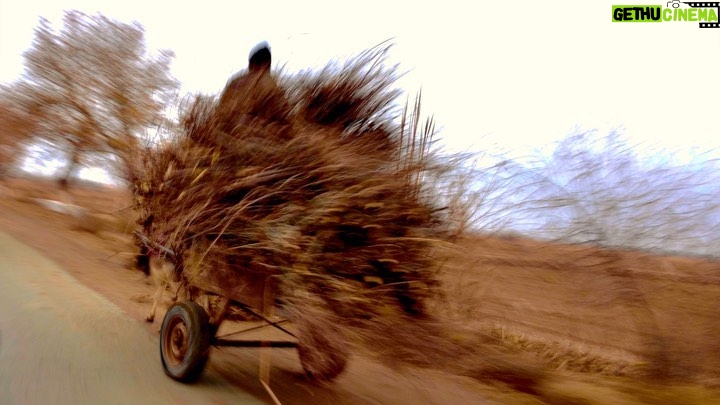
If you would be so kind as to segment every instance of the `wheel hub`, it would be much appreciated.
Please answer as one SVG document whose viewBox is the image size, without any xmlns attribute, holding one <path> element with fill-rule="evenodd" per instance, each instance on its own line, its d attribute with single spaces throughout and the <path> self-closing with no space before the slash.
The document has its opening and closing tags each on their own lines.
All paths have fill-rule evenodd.
<svg viewBox="0 0 720 405">
<path fill-rule="evenodd" d="M 174 322 L 168 336 L 168 343 L 167 357 L 173 361 L 173 363 L 178 364 L 182 362 L 186 354 L 188 345 L 188 339 L 187 326 L 179 319 Z"/>
</svg>

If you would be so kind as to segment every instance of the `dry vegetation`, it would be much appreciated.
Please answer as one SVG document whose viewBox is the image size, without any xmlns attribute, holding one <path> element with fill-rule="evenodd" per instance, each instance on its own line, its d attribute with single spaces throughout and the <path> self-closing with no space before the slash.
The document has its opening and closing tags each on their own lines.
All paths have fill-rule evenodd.
<svg viewBox="0 0 720 405">
<path fill-rule="evenodd" d="M 138 135 L 162 121 L 162 113 L 174 99 L 179 82 L 170 75 L 170 64 L 175 54 L 167 50 L 152 52 L 145 42 L 143 27 L 137 23 L 127 23 L 111 19 L 102 15 L 87 15 L 78 11 L 65 11 L 61 27 L 54 27 L 47 19 L 41 18 L 34 34 L 33 43 L 23 55 L 25 67 L 23 76 L 13 83 L 0 85 L 0 125 L 11 131 L 10 139 L 0 139 L 2 145 L 17 146 L 18 141 L 45 140 L 65 153 L 68 163 L 59 181 L 65 186 L 78 169 L 95 155 L 114 155 L 115 162 L 131 180 L 134 176 L 128 163 L 141 143 Z"/>
<path fill-rule="evenodd" d="M 461 354 L 453 341 L 446 338 L 438 320 L 429 320 L 425 301 L 439 293 L 437 276 L 451 230 L 437 213 L 440 209 L 418 180 L 444 168 L 431 157 L 432 126 L 419 127 L 419 118 L 408 110 L 397 123 L 393 114 L 396 92 L 391 88 L 396 72 L 383 64 L 387 48 L 379 47 L 362 54 L 339 70 L 331 69 L 284 79 L 282 88 L 267 84 L 259 86 L 265 78 L 246 80 L 242 76 L 227 88 L 217 106 L 200 97 L 192 102 L 183 120 L 184 130 L 174 142 L 149 151 L 140 165 L 145 173 L 135 187 L 142 231 L 151 241 L 173 250 L 175 263 L 191 285 L 205 286 L 231 296 L 249 280 L 271 278 L 278 282 L 278 300 L 308 340 L 322 339 L 345 348 L 361 340 L 380 354 L 393 347 L 392 362 L 431 366 L 453 353 Z M 427 346 L 438 348 L 438 356 L 417 356 Z M 285 95 L 293 101 L 289 111 Z"/>
</svg>

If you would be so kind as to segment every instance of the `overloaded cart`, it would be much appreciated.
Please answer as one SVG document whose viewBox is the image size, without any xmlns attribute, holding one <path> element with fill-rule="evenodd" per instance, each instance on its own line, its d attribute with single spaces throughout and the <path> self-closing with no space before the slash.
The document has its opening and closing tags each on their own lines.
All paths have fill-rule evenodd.
<svg viewBox="0 0 720 405">
<path fill-rule="evenodd" d="M 297 348 L 302 367 L 311 378 L 322 381 L 331 381 L 345 369 L 349 355 L 347 348 L 342 342 L 332 342 L 325 336 L 313 334 L 314 330 L 293 330 L 287 325 L 289 320 L 278 316 L 276 312 L 276 282 L 272 274 L 265 272 L 235 271 L 227 266 L 214 263 L 212 267 L 206 267 L 174 287 L 184 290 L 183 299 L 169 308 L 162 322 L 160 344 L 160 353 L 165 372 L 171 377 L 179 381 L 188 382 L 195 380 L 202 371 L 208 359 L 210 347 Z M 262 328 L 272 327 L 286 335 L 286 340 L 256 340 L 229 339 L 217 336 L 217 332 L 230 313 L 236 313 L 239 308 L 248 327 L 235 331 L 230 335 L 238 337 Z M 176 261 L 175 253 L 170 249 L 154 242 L 138 231 L 137 236 L 150 252 L 164 252 L 165 260 Z"/>
<path fill-rule="evenodd" d="M 210 346 L 265 347 L 297 347 L 303 368 L 312 378 L 328 381 L 344 370 L 353 344 L 373 342 L 374 325 L 385 325 L 426 316 L 424 301 L 437 291 L 438 246 L 443 237 L 443 220 L 432 199 L 423 193 L 420 179 L 434 176 L 429 157 L 431 126 L 413 125 L 416 116 L 407 112 L 402 123 L 395 119 L 394 69 L 384 67 L 386 47 L 373 48 L 343 65 L 332 64 L 318 72 L 303 73 L 277 80 L 270 74 L 270 49 L 264 45 L 251 52 L 249 70 L 230 81 L 218 101 L 201 95 L 188 104 L 182 116 L 183 129 L 173 141 L 148 151 L 140 158 L 135 183 L 135 206 L 140 214 L 138 239 L 142 254 L 174 263 L 175 290 L 184 297 L 167 312 L 161 328 L 161 356 L 167 375 L 186 382 L 198 376 L 205 364 Z M 229 310 L 240 309 L 289 336 L 287 341 L 229 340 L 216 335 Z"/>
</svg>

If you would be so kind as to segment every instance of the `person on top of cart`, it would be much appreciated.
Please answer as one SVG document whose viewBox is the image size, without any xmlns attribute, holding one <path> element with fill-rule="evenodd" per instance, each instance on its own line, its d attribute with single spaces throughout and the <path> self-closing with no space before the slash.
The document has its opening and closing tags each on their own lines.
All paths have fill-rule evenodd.
<svg viewBox="0 0 720 405">
<path fill-rule="evenodd" d="M 247 71 L 236 74 L 230 79 L 221 96 L 218 106 L 218 112 L 222 130 L 231 135 L 239 124 L 247 124 L 249 119 L 260 118 L 269 122 L 287 123 L 289 118 L 291 108 L 282 90 L 277 83 L 270 71 L 271 65 L 271 52 L 269 44 L 265 40 L 254 47 L 250 53 Z"/>
</svg>

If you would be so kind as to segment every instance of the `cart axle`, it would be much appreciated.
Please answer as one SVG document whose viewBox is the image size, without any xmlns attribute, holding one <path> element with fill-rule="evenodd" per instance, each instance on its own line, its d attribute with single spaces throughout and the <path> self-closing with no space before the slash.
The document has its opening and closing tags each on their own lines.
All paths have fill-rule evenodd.
<svg viewBox="0 0 720 405">
<path fill-rule="evenodd" d="M 211 344 L 212 346 L 239 347 L 253 347 L 258 348 L 262 347 L 279 348 L 297 348 L 298 346 L 297 342 L 287 341 L 275 341 L 253 340 L 238 340 L 218 339 L 214 339 Z"/>
</svg>

